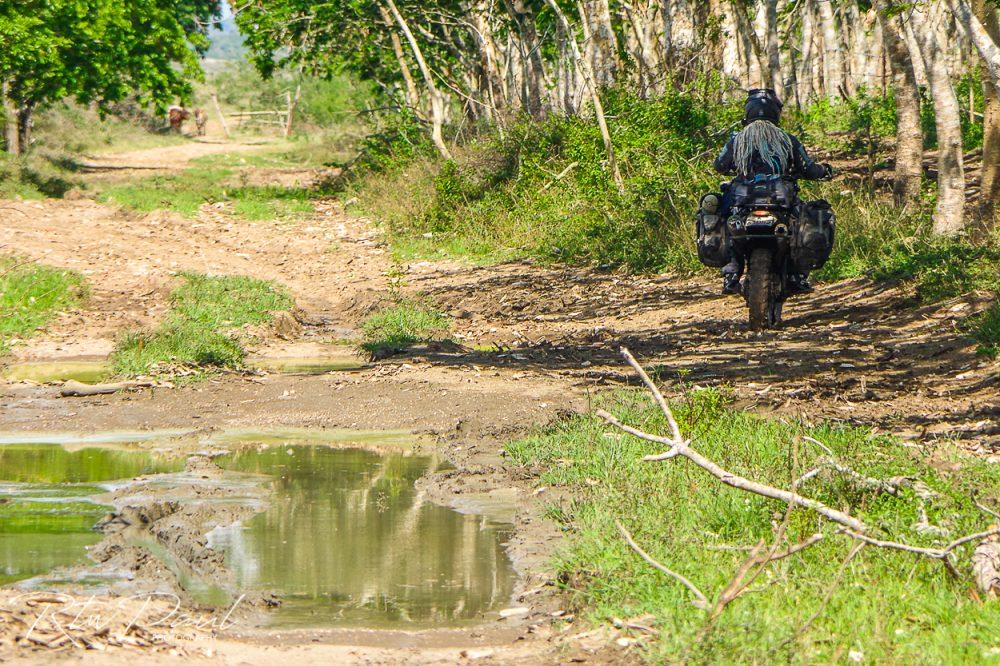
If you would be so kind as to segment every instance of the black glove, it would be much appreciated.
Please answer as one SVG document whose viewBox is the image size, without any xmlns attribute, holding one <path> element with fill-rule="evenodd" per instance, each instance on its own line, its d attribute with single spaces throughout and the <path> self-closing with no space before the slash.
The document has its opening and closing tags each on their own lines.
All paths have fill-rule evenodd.
<svg viewBox="0 0 1000 666">
<path fill-rule="evenodd" d="M 832 180 L 834 175 L 834 171 L 832 166 L 828 164 L 822 164 L 825 171 L 824 175 L 823 180 Z"/>
</svg>

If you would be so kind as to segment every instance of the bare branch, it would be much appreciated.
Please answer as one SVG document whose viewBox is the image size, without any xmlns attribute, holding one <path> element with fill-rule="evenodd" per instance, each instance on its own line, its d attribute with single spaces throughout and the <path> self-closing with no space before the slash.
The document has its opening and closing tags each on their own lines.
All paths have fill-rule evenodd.
<svg viewBox="0 0 1000 666">
<path fill-rule="evenodd" d="M 670 576 L 680 582 L 692 592 L 696 597 L 698 601 L 694 603 L 695 606 L 706 610 L 708 606 L 708 599 L 692 582 L 682 575 L 671 570 L 654 559 L 645 552 L 634 540 L 631 535 L 620 522 L 616 520 L 615 524 L 619 531 L 630 547 L 634 551 L 646 562 L 658 570 Z"/>
<path fill-rule="evenodd" d="M 846 513 L 832 508 L 816 500 L 807 498 L 787 490 L 777 488 L 747 479 L 726 470 L 700 454 L 683 442 L 677 446 L 672 440 L 643 432 L 623 424 L 617 418 L 600 409 L 596 414 L 612 425 L 639 438 L 674 446 L 669 452 L 655 456 L 649 456 L 644 459 L 650 461 L 665 460 L 679 455 L 688 459 L 727 485 L 749 492 L 787 503 L 795 504 L 816 511 L 831 521 L 862 533 L 867 529 L 863 522 Z"/>
<path fill-rule="evenodd" d="M 904 551 L 919 554 L 936 559 L 945 559 L 957 548 L 967 543 L 988 538 L 1000 534 L 1000 526 L 992 529 L 962 537 L 953 541 L 944 548 L 929 548 L 913 546 L 897 542 L 881 540 L 854 532 L 848 529 L 841 529 L 844 533 L 860 541 L 879 547 Z"/>
<path fill-rule="evenodd" d="M 645 371 L 626 347 L 622 347 L 620 351 L 622 355 L 633 369 L 635 370 L 649 390 L 653 394 L 654 398 L 664 414 L 670 426 L 674 441 L 677 443 L 683 441 L 679 426 L 666 400 L 658 388 Z"/>
</svg>

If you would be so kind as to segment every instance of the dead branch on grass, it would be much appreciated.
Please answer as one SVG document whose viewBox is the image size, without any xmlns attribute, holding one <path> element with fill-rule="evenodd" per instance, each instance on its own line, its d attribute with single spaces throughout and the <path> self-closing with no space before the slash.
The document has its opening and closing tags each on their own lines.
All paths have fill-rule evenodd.
<svg viewBox="0 0 1000 666">
<path fill-rule="evenodd" d="M 788 507 L 774 543 L 767 555 L 763 554 L 764 541 L 758 543 L 719 596 L 711 613 L 710 622 L 744 591 L 768 564 L 808 548 L 824 538 L 819 532 L 780 553 L 778 551 L 792 508 L 799 506 L 812 510 L 841 527 L 838 532 L 850 536 L 857 542 L 882 548 L 905 551 L 942 561 L 949 574 L 959 579 L 960 574 L 951 558 L 952 553 L 961 546 L 974 541 L 991 545 L 1000 534 L 1000 527 L 964 536 L 953 541 L 943 548 L 916 547 L 897 542 L 878 539 L 867 534 L 869 528 L 859 519 L 816 500 L 799 495 L 796 491 L 799 485 L 810 473 L 793 479 L 791 491 L 747 479 L 724 469 L 692 448 L 690 440 L 685 440 L 674 415 L 662 393 L 627 348 L 622 347 L 621 353 L 649 390 L 670 426 L 671 437 L 659 436 L 628 426 L 606 411 L 600 409 L 595 413 L 611 425 L 638 438 L 670 447 L 665 453 L 646 456 L 643 460 L 649 462 L 667 461 L 680 456 L 686 458 L 725 484 L 741 490 L 786 503 Z M 813 438 L 805 438 L 824 449 L 830 455 L 825 464 L 870 488 L 896 495 L 899 487 L 907 479 L 894 479 L 889 482 L 865 476 L 833 460 L 832 450 Z M 619 529 L 631 547 L 650 565 L 684 583 L 701 600 L 706 598 L 690 581 L 655 561 L 639 548 L 619 523 Z M 843 564 L 844 569 L 860 549 L 857 545 Z M 995 512 L 976 502 L 980 509 L 995 516 Z M 921 498 L 930 495 L 919 490 L 915 488 Z M 988 555 L 992 560 L 993 553 L 991 549 Z M 756 566 L 756 572 L 747 579 Z"/>
<path fill-rule="evenodd" d="M 615 524 L 631 549 L 635 551 L 642 559 L 655 568 L 673 578 L 681 583 L 694 594 L 697 600 L 694 604 L 697 608 L 708 609 L 708 599 L 692 582 L 682 575 L 671 570 L 654 559 L 649 555 L 636 543 L 631 535 L 621 523 L 616 520 Z"/>
</svg>

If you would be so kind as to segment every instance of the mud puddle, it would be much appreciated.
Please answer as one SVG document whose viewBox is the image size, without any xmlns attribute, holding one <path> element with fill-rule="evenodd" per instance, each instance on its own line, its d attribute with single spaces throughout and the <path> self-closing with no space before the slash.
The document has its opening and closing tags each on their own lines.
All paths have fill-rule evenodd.
<svg viewBox="0 0 1000 666">
<path fill-rule="evenodd" d="M 122 594 L 171 589 L 193 605 L 223 607 L 245 597 L 252 608 L 246 622 L 271 628 L 374 627 L 416 628 L 451 627 L 477 622 L 508 604 L 517 578 L 504 547 L 512 526 L 476 513 L 463 513 L 431 503 L 415 482 L 447 465 L 434 454 L 423 454 L 412 434 L 292 430 L 260 432 L 232 431 L 208 435 L 165 433 L 163 439 L 124 432 L 59 439 L 38 434 L 16 441 L 12 435 L 0 438 L 0 584 L 49 589 L 70 582 L 111 581 L 101 591 Z"/>
<path fill-rule="evenodd" d="M 118 481 L 143 475 L 167 472 L 182 468 L 184 461 L 170 460 L 150 452 L 91 447 L 78 448 L 42 443 L 0 445 L 0 584 L 8 584 L 46 574 L 54 569 L 82 564 L 87 561 L 87 548 L 101 541 L 101 535 L 92 528 L 112 507 L 98 503 L 96 498 L 112 490 Z"/>
</svg>

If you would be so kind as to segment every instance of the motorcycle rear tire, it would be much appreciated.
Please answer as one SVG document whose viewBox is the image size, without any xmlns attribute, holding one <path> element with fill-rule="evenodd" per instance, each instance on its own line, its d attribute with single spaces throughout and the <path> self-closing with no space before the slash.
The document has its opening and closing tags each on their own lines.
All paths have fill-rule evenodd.
<svg viewBox="0 0 1000 666">
<path fill-rule="evenodd" d="M 772 270 L 773 260 L 773 251 L 768 248 L 757 248 L 752 251 L 748 264 L 748 269 L 746 291 L 746 298 L 749 309 L 749 321 L 751 329 L 757 331 L 770 329 L 780 324 L 782 304 L 779 300 L 780 289 Z"/>
</svg>

